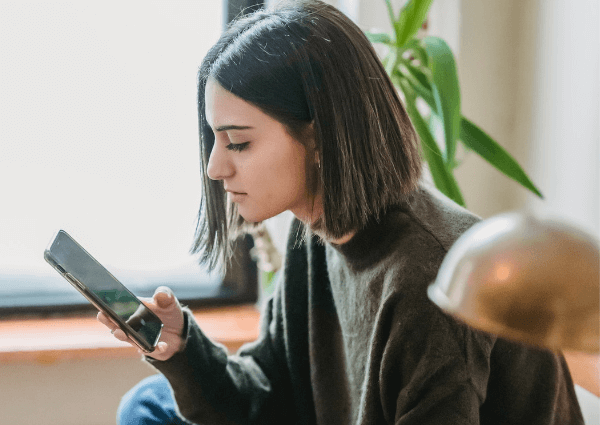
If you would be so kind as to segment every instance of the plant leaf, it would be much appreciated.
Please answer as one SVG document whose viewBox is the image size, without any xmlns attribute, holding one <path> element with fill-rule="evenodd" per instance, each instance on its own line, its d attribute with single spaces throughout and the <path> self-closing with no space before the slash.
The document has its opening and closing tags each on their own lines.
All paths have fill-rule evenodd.
<svg viewBox="0 0 600 425">
<path fill-rule="evenodd" d="M 398 50 L 395 46 L 391 47 L 382 64 L 384 64 L 385 69 L 387 74 L 391 77 L 393 76 L 395 69 L 397 69 L 398 65 L 399 58 L 398 54 Z"/>
<path fill-rule="evenodd" d="M 391 2 L 391 0 L 385 0 L 385 1 L 387 8 L 388 16 L 390 20 L 391 25 L 394 31 L 395 38 L 396 42 L 398 39 L 398 35 L 396 21 L 395 16 Z"/>
<path fill-rule="evenodd" d="M 426 17 L 433 0 L 409 0 L 401 9 L 398 19 L 394 24 L 397 36 L 396 42 L 398 46 L 402 46 L 415 36 L 422 25 Z"/>
<path fill-rule="evenodd" d="M 423 72 L 407 63 L 403 63 L 398 66 L 398 70 L 408 81 L 418 96 L 424 99 L 432 108 L 432 113 L 437 113 L 435 101 L 432 91 L 432 88 L 427 77 Z"/>
<path fill-rule="evenodd" d="M 428 67 L 428 58 L 427 53 L 425 49 L 421 40 L 413 38 L 409 41 L 402 47 L 405 52 L 409 52 L 414 59 L 419 61 L 421 66 Z"/>
<path fill-rule="evenodd" d="M 460 138 L 465 146 L 479 154 L 483 158 L 500 171 L 534 193 L 538 196 L 543 199 L 543 196 L 539 190 L 531 181 L 520 165 L 516 162 L 508 152 L 481 129 L 463 116 L 461 123 L 460 134 Z"/>
<path fill-rule="evenodd" d="M 445 161 L 452 164 L 456 149 L 456 141 L 460 132 L 461 114 L 460 93 L 460 89 L 454 56 L 451 50 L 445 41 L 437 37 L 424 37 L 425 48 L 429 57 L 429 65 L 432 75 L 432 90 L 435 100 L 437 115 L 441 120 L 444 128 L 445 150 Z"/>
<path fill-rule="evenodd" d="M 389 45 L 393 44 L 390 36 L 386 33 L 377 33 L 365 32 L 365 34 L 371 43 L 381 43 Z"/>
<path fill-rule="evenodd" d="M 418 111 L 416 107 L 414 96 L 406 96 L 406 105 L 408 113 L 421 141 L 422 150 L 436 186 L 440 191 L 460 205 L 464 207 L 465 203 L 457 183 L 451 171 L 447 168 L 440 150 L 429 130 L 427 124 Z M 398 77 L 399 82 L 403 87 L 405 93 L 410 93 L 410 87 L 405 87 L 408 83 Z"/>
</svg>

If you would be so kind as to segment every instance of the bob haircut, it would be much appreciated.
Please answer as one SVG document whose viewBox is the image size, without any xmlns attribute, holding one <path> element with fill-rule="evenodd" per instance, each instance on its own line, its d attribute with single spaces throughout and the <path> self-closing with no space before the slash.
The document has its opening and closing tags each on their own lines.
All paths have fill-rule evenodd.
<svg viewBox="0 0 600 425">
<path fill-rule="evenodd" d="M 205 56 L 198 73 L 198 102 L 202 183 L 203 192 L 192 253 L 201 253 L 200 261 L 212 268 L 219 264 L 225 268 L 230 259 L 233 240 L 253 227 L 238 214 L 236 205 L 228 202 L 222 181 L 212 181 L 206 173 L 215 138 L 205 116 L 205 89 L 208 78 L 212 78 L 226 90 L 252 104 L 283 124 L 290 135 L 306 146 L 307 155 L 307 186 L 314 196 L 317 192 L 322 194 L 323 216 L 310 227 L 326 237 L 337 238 L 364 227 L 371 218 L 377 220 L 387 208 L 400 202 L 417 186 L 422 166 L 417 135 L 392 83 L 371 44 L 361 30 L 339 10 L 319 1 L 295 1 L 267 10 L 260 10 L 234 21 Z M 311 137 L 305 137 L 307 128 L 312 131 Z"/>
</svg>

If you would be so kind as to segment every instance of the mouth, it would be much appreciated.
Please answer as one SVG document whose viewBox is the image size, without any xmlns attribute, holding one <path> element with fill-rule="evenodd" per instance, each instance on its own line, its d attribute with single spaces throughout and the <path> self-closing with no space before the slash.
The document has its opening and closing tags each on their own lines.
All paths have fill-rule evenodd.
<svg viewBox="0 0 600 425">
<path fill-rule="evenodd" d="M 229 196 L 231 202 L 238 203 L 242 202 L 247 195 L 247 193 L 233 191 L 231 190 L 226 190 Z"/>
<path fill-rule="evenodd" d="M 240 195 L 244 195 L 248 193 L 236 191 L 231 189 L 227 187 L 224 187 L 224 190 L 229 193 L 231 194 Z"/>
</svg>

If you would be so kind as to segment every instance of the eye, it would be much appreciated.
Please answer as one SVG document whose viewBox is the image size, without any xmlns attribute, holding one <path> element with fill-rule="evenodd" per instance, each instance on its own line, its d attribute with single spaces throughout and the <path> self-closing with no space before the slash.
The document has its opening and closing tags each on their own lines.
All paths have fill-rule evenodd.
<svg viewBox="0 0 600 425">
<path fill-rule="evenodd" d="M 247 142 L 243 143 L 229 143 L 226 147 L 228 150 L 233 151 L 240 152 L 247 148 L 250 142 Z"/>
</svg>

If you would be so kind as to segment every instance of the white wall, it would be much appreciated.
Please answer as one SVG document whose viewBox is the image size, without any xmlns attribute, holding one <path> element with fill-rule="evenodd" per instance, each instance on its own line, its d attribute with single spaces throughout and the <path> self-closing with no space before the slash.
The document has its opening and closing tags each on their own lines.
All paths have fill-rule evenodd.
<svg viewBox="0 0 600 425">
<path fill-rule="evenodd" d="M 0 423 L 8 425 L 114 425 L 116 420 L 116 412 L 121 396 L 143 378 L 154 373 L 154 369 L 137 359 L 99 359 L 73 360 L 48 364 L 23 364 L 15 363 L 0 365 Z"/>
<path fill-rule="evenodd" d="M 600 79 L 599 56 L 600 48 L 599 25 L 599 2 L 595 0 L 554 0 L 539 2 L 539 16 L 536 34 L 533 97 L 534 105 L 530 130 L 531 148 L 530 160 L 533 175 L 545 185 L 546 201 L 528 199 L 533 209 L 550 216 L 563 217 L 598 236 L 600 228 L 599 199 L 600 160 L 599 125 Z"/>
</svg>

